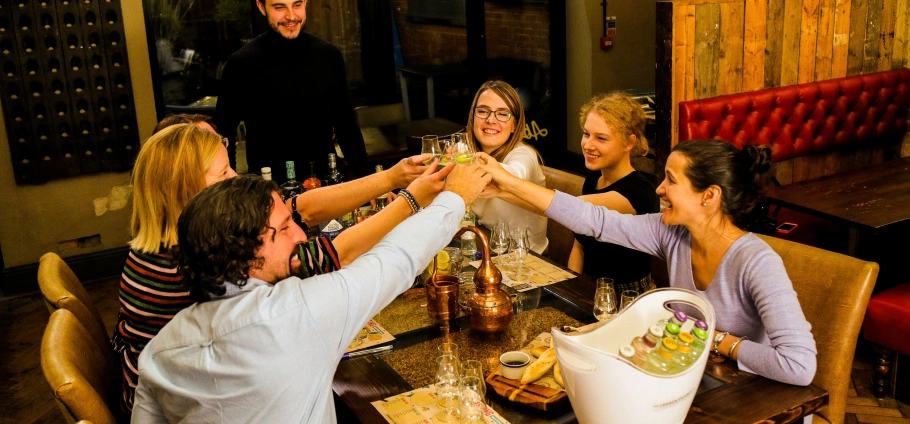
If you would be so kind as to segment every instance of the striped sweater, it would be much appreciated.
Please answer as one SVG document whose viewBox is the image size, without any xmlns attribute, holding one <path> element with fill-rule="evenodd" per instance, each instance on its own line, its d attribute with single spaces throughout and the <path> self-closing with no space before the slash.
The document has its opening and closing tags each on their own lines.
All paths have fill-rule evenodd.
<svg viewBox="0 0 910 424">
<path fill-rule="evenodd" d="M 132 410 L 134 393 L 138 383 L 138 357 L 147 343 L 179 312 L 193 303 L 173 261 L 164 249 L 154 255 L 131 249 L 127 258 L 121 277 L 119 294 L 121 306 L 118 316 L 118 322 L 111 342 L 121 361 L 123 378 L 120 402 L 121 411 L 128 417 Z M 338 256 L 330 241 L 324 237 L 318 237 L 314 243 L 309 243 L 305 253 L 307 257 L 302 261 L 306 268 L 300 271 L 309 276 L 331 272 L 340 268 Z"/>
</svg>

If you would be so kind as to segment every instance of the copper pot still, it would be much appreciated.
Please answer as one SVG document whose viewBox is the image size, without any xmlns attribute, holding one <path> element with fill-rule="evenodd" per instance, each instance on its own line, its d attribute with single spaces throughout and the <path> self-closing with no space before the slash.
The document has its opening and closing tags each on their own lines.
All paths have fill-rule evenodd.
<svg viewBox="0 0 910 424">
<path fill-rule="evenodd" d="M 512 300 L 508 293 L 501 289 L 502 274 L 492 263 L 490 256 L 490 250 L 488 238 L 481 230 L 473 226 L 462 227 L 453 238 L 459 238 L 467 231 L 473 232 L 482 244 L 483 256 L 481 264 L 473 278 L 476 289 L 467 299 L 466 303 L 470 310 L 470 325 L 473 330 L 485 333 L 496 333 L 504 331 L 508 326 L 514 315 Z"/>
<path fill-rule="evenodd" d="M 426 282 L 427 310 L 430 318 L 434 320 L 450 320 L 458 317 L 459 311 L 458 297 L 460 281 L 457 276 L 440 274 L 437 269 L 437 262 L 434 256 L 433 263 L 433 272 L 429 277 Z"/>
</svg>

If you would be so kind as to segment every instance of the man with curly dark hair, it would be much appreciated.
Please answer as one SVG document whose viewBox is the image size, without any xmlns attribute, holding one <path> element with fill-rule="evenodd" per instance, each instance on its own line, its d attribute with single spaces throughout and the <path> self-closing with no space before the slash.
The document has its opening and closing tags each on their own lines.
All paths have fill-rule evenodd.
<svg viewBox="0 0 910 424">
<path fill-rule="evenodd" d="M 409 286 L 420 270 L 448 243 L 458 228 L 467 202 L 471 204 L 490 179 L 478 165 L 451 165 L 431 175 L 435 164 L 414 182 L 423 181 L 434 188 L 432 196 L 415 196 L 414 206 L 404 194 L 392 202 L 406 208 L 425 207 L 396 227 L 373 248 L 340 270 L 305 279 L 290 276 L 300 264 L 295 247 L 307 238 L 283 206 L 275 183 L 254 177 L 237 177 L 215 184 L 196 195 L 185 208 L 178 222 L 179 248 L 174 255 L 184 279 L 199 302 L 180 312 L 145 348 L 139 359 L 140 376 L 131 422 L 283 422 L 336 423 L 331 387 L 333 375 L 343 353 L 363 325 Z"/>
</svg>

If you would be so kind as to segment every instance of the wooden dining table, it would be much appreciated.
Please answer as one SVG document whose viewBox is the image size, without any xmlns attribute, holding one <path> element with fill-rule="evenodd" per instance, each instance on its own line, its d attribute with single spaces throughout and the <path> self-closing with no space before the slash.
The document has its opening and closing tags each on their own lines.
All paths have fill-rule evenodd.
<svg viewBox="0 0 910 424">
<path fill-rule="evenodd" d="M 455 340 L 466 355 L 483 363 L 487 374 L 498 364 L 498 356 L 502 351 L 520 348 L 527 340 L 554 326 L 590 324 L 596 321 L 592 314 L 595 282 L 576 273 L 574 278 L 518 294 L 515 317 L 507 330 L 501 335 L 485 335 L 471 331 L 467 317 L 446 321 L 431 321 L 423 307 L 427 302 L 421 289 L 412 289 L 394 301 L 374 319 L 394 334 L 393 352 L 341 360 L 334 377 L 333 388 L 337 401 L 338 414 L 367 424 L 383 424 L 387 422 L 371 403 L 404 393 L 432 382 L 432 369 L 427 369 L 440 338 Z M 711 354 L 685 423 L 750 422 L 782 423 L 795 421 L 828 404 L 828 391 L 813 385 L 804 387 L 785 384 L 738 370 L 735 362 Z M 509 401 L 488 391 L 488 400 L 492 408 L 511 423 L 568 423 L 577 422 L 570 404 L 550 411 L 543 411 Z"/>
<path fill-rule="evenodd" d="M 861 239 L 895 228 L 910 221 L 910 156 L 873 165 L 869 167 L 770 188 L 766 194 L 771 202 L 808 214 L 844 224 L 849 228 L 848 255 L 856 257 L 859 251 Z"/>
</svg>

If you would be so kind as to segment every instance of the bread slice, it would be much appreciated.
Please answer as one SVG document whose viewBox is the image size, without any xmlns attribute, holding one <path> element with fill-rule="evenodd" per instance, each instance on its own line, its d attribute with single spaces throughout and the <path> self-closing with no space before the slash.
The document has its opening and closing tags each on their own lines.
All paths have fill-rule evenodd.
<svg viewBox="0 0 910 424">
<path fill-rule="evenodd" d="M 541 378 L 554 366 L 557 360 L 555 350 L 552 348 L 548 348 L 537 360 L 526 368 L 521 380 L 521 384 L 528 384 Z"/>
<path fill-rule="evenodd" d="M 541 356 L 545 351 L 549 349 L 549 347 L 547 346 L 540 346 L 530 349 L 530 353 L 533 357 L 537 358 Z"/>
<path fill-rule="evenodd" d="M 560 386 L 565 387 L 564 381 L 563 381 L 560 369 L 560 365 L 557 360 L 557 362 L 554 366 L 554 379 Z"/>
</svg>

